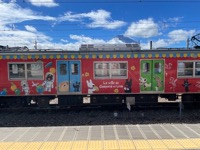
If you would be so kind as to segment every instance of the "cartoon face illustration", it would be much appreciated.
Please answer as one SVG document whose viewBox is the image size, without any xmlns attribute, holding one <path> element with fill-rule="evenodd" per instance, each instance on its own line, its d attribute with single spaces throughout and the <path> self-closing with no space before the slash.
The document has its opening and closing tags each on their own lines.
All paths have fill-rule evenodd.
<svg viewBox="0 0 200 150">
<path fill-rule="evenodd" d="M 45 91 L 51 92 L 51 89 L 55 86 L 53 85 L 54 81 L 54 74 L 50 72 L 47 72 L 45 76 L 45 80 L 42 85 L 43 86 L 45 87 Z"/>
<path fill-rule="evenodd" d="M 68 92 L 69 90 L 69 82 L 68 81 L 64 81 L 60 83 L 58 89 L 59 87 L 59 92 Z"/>
<path fill-rule="evenodd" d="M 98 87 L 94 85 L 94 84 L 90 78 L 89 82 L 88 80 L 86 81 L 88 88 L 88 94 L 92 94 L 94 91 L 98 91 Z"/>
<path fill-rule="evenodd" d="M 125 93 L 131 93 L 132 89 L 132 79 L 130 79 L 130 82 L 127 78 L 124 85 L 124 89 Z"/>
<path fill-rule="evenodd" d="M 151 83 L 147 83 L 147 79 L 142 77 L 138 80 L 140 81 L 140 85 L 144 87 L 145 90 L 146 88 L 151 87 Z"/>
<path fill-rule="evenodd" d="M 47 73 L 46 76 L 46 81 L 52 81 L 54 77 L 55 76 L 51 73 Z"/>
<path fill-rule="evenodd" d="M 29 93 L 29 86 L 27 81 L 26 80 L 22 80 L 21 83 L 22 91 L 24 91 L 25 95 L 28 95 Z"/>
</svg>

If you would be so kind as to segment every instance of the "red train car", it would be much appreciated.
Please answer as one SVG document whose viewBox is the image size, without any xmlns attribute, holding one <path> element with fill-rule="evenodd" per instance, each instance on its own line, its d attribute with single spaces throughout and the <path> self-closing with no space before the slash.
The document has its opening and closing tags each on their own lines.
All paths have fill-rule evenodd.
<svg viewBox="0 0 200 150">
<path fill-rule="evenodd" d="M 94 105 L 98 106 L 119 104 L 119 105 L 128 103 L 132 105 L 157 105 L 163 101 L 170 101 L 181 100 L 185 103 L 195 105 L 199 103 L 200 79 L 200 50 L 196 49 L 160 49 L 152 50 L 118 49 L 106 50 L 86 49 L 77 51 L 31 50 L 19 50 L 15 51 L 15 48 L 10 48 L 0 50 L 0 107 L 32 106 L 49 106 L 53 98 L 57 97 L 56 106 L 62 107 L 83 106 L 89 106 Z"/>
</svg>

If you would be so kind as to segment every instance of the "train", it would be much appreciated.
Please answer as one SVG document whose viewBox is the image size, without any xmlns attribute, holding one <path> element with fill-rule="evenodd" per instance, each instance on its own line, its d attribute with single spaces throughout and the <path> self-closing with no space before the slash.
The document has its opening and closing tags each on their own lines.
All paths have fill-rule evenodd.
<svg viewBox="0 0 200 150">
<path fill-rule="evenodd" d="M 84 44 L 76 51 L 53 49 L 37 49 L 31 50 L 26 47 L 16 47 L 0 46 L 0 108 L 33 107 L 49 107 L 64 108 L 81 107 L 104 106 L 156 106 L 162 105 L 165 103 L 175 103 L 181 101 L 184 106 L 190 105 L 197 106 L 200 104 L 200 49 L 186 48 L 163 48 L 142 50 L 137 44 L 111 44 L 106 47 L 105 45 L 101 46 L 93 44 Z"/>
</svg>

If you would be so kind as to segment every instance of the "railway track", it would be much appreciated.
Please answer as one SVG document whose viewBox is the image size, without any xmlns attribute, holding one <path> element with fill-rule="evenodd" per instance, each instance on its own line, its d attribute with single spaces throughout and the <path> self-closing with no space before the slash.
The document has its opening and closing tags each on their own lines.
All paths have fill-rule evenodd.
<svg viewBox="0 0 200 150">
<path fill-rule="evenodd" d="M 100 125 L 123 124 L 147 124 L 152 123 L 150 124 L 159 123 L 200 123 L 200 109 L 185 109 L 182 111 L 182 115 L 180 119 L 179 108 L 166 108 L 164 109 L 160 108 L 154 109 L 156 108 L 135 108 L 130 111 L 127 109 L 106 109 L 98 108 L 88 109 L 84 108 L 80 109 L 77 108 L 72 110 L 73 109 L 26 109 L 21 110 L 17 109 L 0 109 L 0 127 L 8 127 L 10 126 L 15 127 L 26 126 L 24 127 L 33 126 L 65 126 L 88 125 Z"/>
</svg>

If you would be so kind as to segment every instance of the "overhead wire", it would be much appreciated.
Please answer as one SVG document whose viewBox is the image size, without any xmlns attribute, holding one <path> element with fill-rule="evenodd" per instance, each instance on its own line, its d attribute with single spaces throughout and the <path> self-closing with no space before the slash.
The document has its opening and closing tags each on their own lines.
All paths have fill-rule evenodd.
<svg viewBox="0 0 200 150">
<path fill-rule="evenodd" d="M 55 1 L 56 4 L 57 3 L 75 3 L 73 4 L 82 3 L 86 3 L 84 4 L 89 3 L 113 3 L 111 4 L 118 3 L 200 3 L 200 0 L 100 0 L 94 1 L 96 0 L 87 1 L 69 0 L 71 1 L 63 0 L 58 0 L 60 1 Z M 36 1 L 32 0 L 30 1 L 28 0 L 20 0 L 16 1 L 9 1 L 9 3 L 54 3 L 55 2 L 46 1 L 40 1 L 34 0 Z M 6 2 L 0 1 L 0 3 L 4 3 Z"/>
<path fill-rule="evenodd" d="M 163 3 L 175 3 L 173 2 L 178 3 L 176 2 L 183 3 L 199 3 L 200 1 L 200 0 L 116 0 L 98 1 L 92 0 L 94 1 L 59 1 L 55 3 L 158 3 L 156 2 Z M 31 1 L 32 4 L 33 3 L 51 3 L 53 2 L 45 1 L 41 1 L 43 2 L 39 1 Z M 29 3 L 30 1 L 26 0 L 22 0 L 23 3 Z"/>
</svg>

